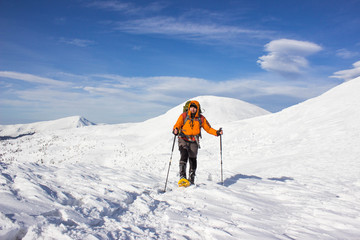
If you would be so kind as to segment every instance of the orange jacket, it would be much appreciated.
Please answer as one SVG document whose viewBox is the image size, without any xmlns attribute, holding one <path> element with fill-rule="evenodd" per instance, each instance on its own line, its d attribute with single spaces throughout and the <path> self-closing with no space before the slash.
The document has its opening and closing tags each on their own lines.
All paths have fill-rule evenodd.
<svg viewBox="0 0 360 240">
<path fill-rule="evenodd" d="M 197 111 L 194 118 L 191 118 L 191 114 L 190 110 L 184 113 L 180 115 L 176 123 L 173 128 L 174 129 L 178 129 L 179 131 L 187 136 L 195 136 L 199 135 L 201 131 L 201 127 L 207 132 L 212 135 L 217 136 L 216 130 L 211 127 L 211 126 L 204 116 L 203 116 L 199 113 L 200 109 L 200 106 L 198 102 L 193 100 L 194 101 L 191 101 L 189 105 L 189 110 L 190 106 L 193 102 L 197 107 Z M 184 123 L 186 116 L 188 116 L 188 120 Z M 200 124 L 199 117 L 201 118 L 201 125 Z"/>
</svg>

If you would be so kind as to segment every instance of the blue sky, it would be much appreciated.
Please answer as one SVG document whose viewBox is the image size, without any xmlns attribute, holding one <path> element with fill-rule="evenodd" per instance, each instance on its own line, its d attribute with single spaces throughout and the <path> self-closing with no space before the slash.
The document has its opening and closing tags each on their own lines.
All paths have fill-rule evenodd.
<svg viewBox="0 0 360 240">
<path fill-rule="evenodd" d="M 194 1 L 114 1 L 83 0 L 35 1 L 0 0 L 0 124 L 13 124 L 55 119 L 75 115 L 81 115 L 96 123 L 117 123 L 142 121 L 159 115 L 190 98 L 202 95 L 212 95 L 236 98 L 255 104 L 270 111 L 275 112 L 318 95 L 335 86 L 360 75 L 360 1 L 308 0 L 299 1 L 291 0 L 258 1 L 254 0 Z"/>
</svg>

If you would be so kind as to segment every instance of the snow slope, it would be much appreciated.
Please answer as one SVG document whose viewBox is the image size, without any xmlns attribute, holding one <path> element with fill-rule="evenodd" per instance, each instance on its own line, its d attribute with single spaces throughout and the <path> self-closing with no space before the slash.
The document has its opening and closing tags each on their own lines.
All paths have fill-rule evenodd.
<svg viewBox="0 0 360 240">
<path fill-rule="evenodd" d="M 196 185 L 185 189 L 176 188 L 179 155 L 176 144 L 173 155 L 167 191 L 162 193 L 174 138 L 170 131 L 181 111 L 182 104 L 156 118 L 141 123 L 97 126 L 43 132 L 1 142 L 0 209 L 0 239 L 207 239 L 358 239 L 360 235 L 360 182 L 359 178 L 360 108 L 360 77 L 341 85 L 320 96 L 277 113 L 244 119 L 240 116 L 232 116 L 231 106 L 238 106 L 233 100 L 221 105 L 218 97 L 214 102 L 208 95 L 200 100 L 205 115 L 214 128 L 224 127 L 223 152 L 224 184 L 219 184 L 220 170 L 219 138 L 203 133 L 202 147 L 199 151 Z M 250 106 L 239 105 L 247 111 Z"/>
<path fill-rule="evenodd" d="M 39 132 L 58 130 L 76 128 L 87 126 L 96 125 L 83 117 L 77 116 L 69 117 L 51 121 L 38 122 L 34 123 L 27 124 L 7 125 L 0 125 L 0 136 L 7 136 L 16 137 L 20 135 Z"/>
</svg>

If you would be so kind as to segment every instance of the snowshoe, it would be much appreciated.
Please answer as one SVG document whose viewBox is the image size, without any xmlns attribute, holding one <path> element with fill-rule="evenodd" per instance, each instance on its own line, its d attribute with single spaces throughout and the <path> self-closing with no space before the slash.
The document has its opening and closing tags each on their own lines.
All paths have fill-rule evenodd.
<svg viewBox="0 0 360 240">
<path fill-rule="evenodd" d="M 186 187 L 190 186 L 190 182 L 185 178 L 181 178 L 178 182 L 178 186 L 181 187 Z"/>
</svg>

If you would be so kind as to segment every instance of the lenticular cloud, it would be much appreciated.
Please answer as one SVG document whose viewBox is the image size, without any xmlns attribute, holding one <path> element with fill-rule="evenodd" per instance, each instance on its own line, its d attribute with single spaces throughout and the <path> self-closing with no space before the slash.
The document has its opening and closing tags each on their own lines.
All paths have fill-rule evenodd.
<svg viewBox="0 0 360 240">
<path fill-rule="evenodd" d="M 346 81 L 347 81 L 360 76 L 360 61 L 358 61 L 353 64 L 353 68 L 351 69 L 344 70 L 335 72 L 333 76 L 330 77 L 343 79 Z"/>
<path fill-rule="evenodd" d="M 300 74 L 304 68 L 308 67 L 308 62 L 306 57 L 319 51 L 322 50 L 321 46 L 314 43 L 304 41 L 300 41 L 288 39 L 278 39 L 280 40 L 275 40 L 265 45 L 265 50 L 270 54 L 259 57 L 259 60 L 257 61 L 264 70 L 276 72 L 283 74 L 284 73 L 291 73 Z"/>
</svg>

